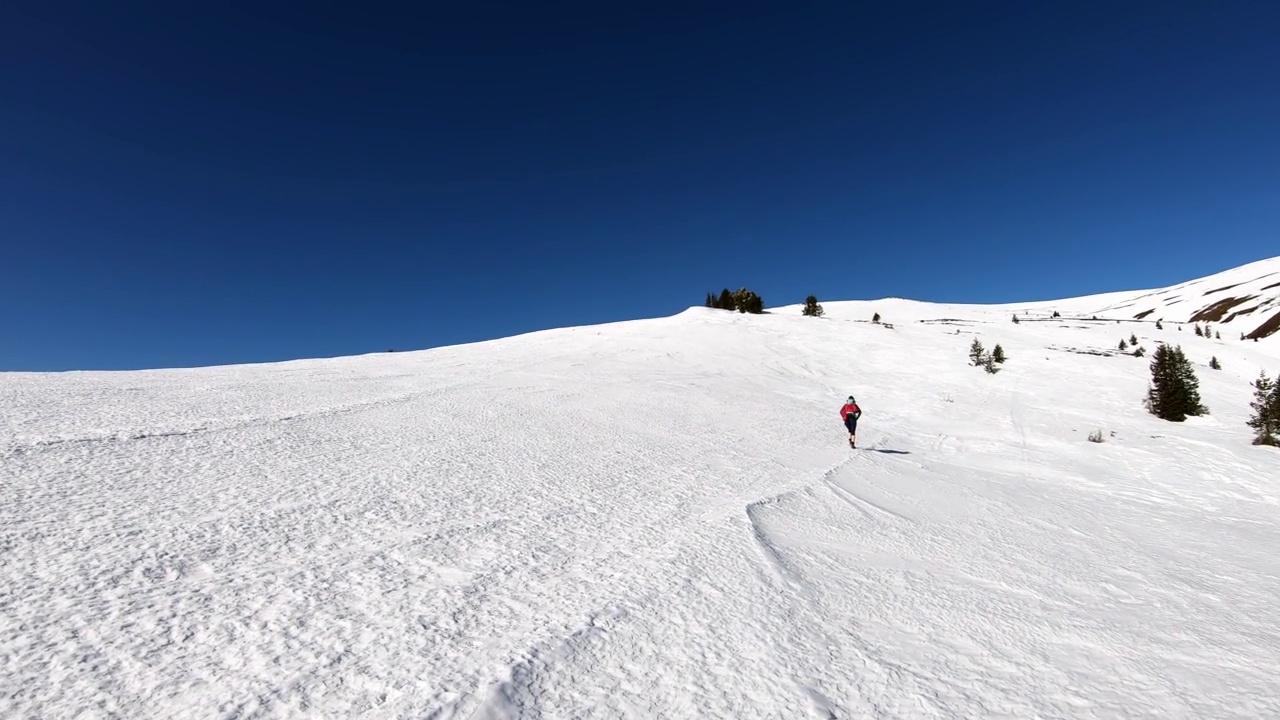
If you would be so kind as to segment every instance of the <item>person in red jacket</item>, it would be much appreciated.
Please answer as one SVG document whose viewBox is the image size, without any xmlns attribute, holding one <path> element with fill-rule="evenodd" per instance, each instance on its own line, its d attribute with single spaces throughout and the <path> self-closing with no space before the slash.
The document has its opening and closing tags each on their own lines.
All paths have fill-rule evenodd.
<svg viewBox="0 0 1280 720">
<path fill-rule="evenodd" d="M 852 395 L 847 398 L 847 403 L 840 409 L 840 415 L 849 433 L 849 441 L 851 447 L 856 448 L 856 428 L 858 420 L 861 415 L 861 411 Z"/>
</svg>

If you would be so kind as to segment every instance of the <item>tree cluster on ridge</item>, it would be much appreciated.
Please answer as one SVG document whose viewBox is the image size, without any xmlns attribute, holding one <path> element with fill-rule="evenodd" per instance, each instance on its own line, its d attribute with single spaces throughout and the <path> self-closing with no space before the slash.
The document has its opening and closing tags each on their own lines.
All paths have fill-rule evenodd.
<svg viewBox="0 0 1280 720">
<path fill-rule="evenodd" d="M 719 295 L 709 292 L 706 297 L 705 307 L 729 310 L 736 310 L 741 313 L 760 314 L 764 312 L 764 304 L 762 298 L 757 294 L 744 287 L 736 291 L 731 291 L 725 287 Z"/>
</svg>

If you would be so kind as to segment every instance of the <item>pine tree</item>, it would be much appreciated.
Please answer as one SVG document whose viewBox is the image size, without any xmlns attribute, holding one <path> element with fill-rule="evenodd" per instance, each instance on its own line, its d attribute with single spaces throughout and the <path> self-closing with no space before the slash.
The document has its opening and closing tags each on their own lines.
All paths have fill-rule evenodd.
<svg viewBox="0 0 1280 720">
<path fill-rule="evenodd" d="M 878 324 L 881 322 L 881 318 L 880 314 L 877 312 L 873 314 L 872 322 Z"/>
<path fill-rule="evenodd" d="M 810 295 L 806 299 L 803 311 L 803 316 L 820 317 L 824 315 L 824 311 L 822 307 L 818 302 L 816 296 Z"/>
<path fill-rule="evenodd" d="M 1051 318 L 1060 318 L 1061 316 L 1059 312 L 1055 310 L 1052 314 Z"/>
<path fill-rule="evenodd" d="M 1212 357 L 1209 363 L 1209 368 L 1216 370 L 1220 370 L 1221 366 L 1216 356 Z"/>
<path fill-rule="evenodd" d="M 1015 314 L 1013 314 L 1012 318 L 1012 322 L 1015 324 L 1020 324 L 1021 321 L 1020 321 L 1019 317 Z"/>
<path fill-rule="evenodd" d="M 716 307 L 727 310 L 732 310 L 736 309 L 734 295 L 731 291 L 726 288 L 725 287 L 720 295 L 718 303 Z"/>
<path fill-rule="evenodd" d="M 1163 329 L 1162 321 L 1158 320 L 1157 320 L 1155 325 L 1156 329 L 1161 330 Z"/>
<path fill-rule="evenodd" d="M 705 302 L 705 307 L 710 308 L 715 308 L 715 297 L 713 293 L 709 292 L 708 291 Z"/>
<path fill-rule="evenodd" d="M 1146 404 L 1149 411 L 1162 419 L 1177 422 L 1185 421 L 1188 416 L 1200 416 L 1208 412 L 1201 402 L 1198 390 L 1198 382 L 1193 368 L 1180 347 L 1160 345 L 1155 352 L 1150 366 L 1152 375 Z"/>
<path fill-rule="evenodd" d="M 1269 414 L 1272 420 L 1273 426 L 1280 432 L 1280 377 L 1278 377 L 1272 388 L 1269 398 Z"/>
<path fill-rule="evenodd" d="M 986 354 L 982 360 L 982 366 L 988 374 L 993 374 L 997 373 L 999 369 L 996 364 L 1000 361 L 996 361 L 994 353 L 990 354 Z"/>
<path fill-rule="evenodd" d="M 1204 333 L 1201 328 L 1197 323 L 1194 327 L 1195 327 L 1195 334 L 1200 337 L 1204 337 Z"/>
<path fill-rule="evenodd" d="M 1132 353 L 1134 357 L 1138 357 L 1140 358 L 1145 356 L 1145 349 L 1141 347 L 1137 347 Z"/>
<path fill-rule="evenodd" d="M 1129 344 L 1134 346 L 1138 345 L 1138 339 L 1136 338 L 1136 334 L 1131 334 L 1129 340 Z"/>
<path fill-rule="evenodd" d="M 985 349 L 979 340 L 975 338 L 970 348 L 969 356 L 974 366 L 982 365 Z"/>
<path fill-rule="evenodd" d="M 1256 434 L 1253 444 L 1260 445 L 1280 446 L 1280 441 L 1275 437 L 1280 430 L 1280 384 L 1268 378 L 1264 371 L 1252 385 L 1255 391 L 1254 398 L 1250 405 L 1255 414 L 1247 421 L 1248 426 L 1254 429 Z"/>
<path fill-rule="evenodd" d="M 1129 346 L 1123 338 L 1119 343 L 1118 348 L 1120 352 L 1126 352 Z"/>
<path fill-rule="evenodd" d="M 1000 344 L 997 344 L 993 349 L 991 357 L 992 361 L 997 364 L 1003 364 L 1006 360 L 1006 356 Z"/>
<path fill-rule="evenodd" d="M 1220 331 L 1215 331 L 1215 339 L 1217 340 L 1221 340 L 1221 336 Z"/>
<path fill-rule="evenodd" d="M 738 312 L 743 313 L 759 314 L 763 312 L 763 301 L 757 294 L 744 287 L 732 294 L 733 308 L 738 310 Z"/>
</svg>

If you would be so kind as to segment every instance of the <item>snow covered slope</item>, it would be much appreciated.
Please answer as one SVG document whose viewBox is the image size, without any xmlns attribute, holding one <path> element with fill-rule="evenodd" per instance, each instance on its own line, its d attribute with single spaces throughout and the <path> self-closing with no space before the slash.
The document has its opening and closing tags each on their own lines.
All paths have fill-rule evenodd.
<svg viewBox="0 0 1280 720">
<path fill-rule="evenodd" d="M 1114 321 L 1142 321 L 1153 326 L 1156 322 L 1208 324 L 1223 332 L 1248 339 L 1261 339 L 1280 333 L 1280 256 L 1251 263 L 1203 278 L 1160 289 L 1120 292 L 1058 300 L 983 306 L 983 310 L 1019 313 L 1030 319 L 1047 319 L 1056 311 L 1064 319 Z M 963 314 L 968 307 L 921 303 L 919 318 L 933 317 L 941 310 L 952 307 Z M 909 317 L 916 318 L 916 313 L 908 310 Z"/>
<path fill-rule="evenodd" d="M 697 308 L 670 318 L 559 330 L 430 351 L 250 366 L 136 373 L 0 374 L 0 717 L 643 717 L 647 718 L 1280 717 L 1280 452 L 1248 444 L 1249 380 L 1280 371 L 1277 340 L 1202 339 L 1170 322 L 1077 319 L 1126 302 L 1120 295 L 1030 306 L 940 306 L 904 301 L 826 303 L 827 318 L 802 318 L 796 306 L 758 317 Z M 1148 351 L 1159 341 L 1180 343 L 1195 362 L 1210 415 L 1172 425 L 1142 411 L 1148 361 L 1111 351 L 1132 333 Z M 859 450 L 849 450 L 836 411 L 849 392 L 865 407 Z M 966 364 L 973 338 L 1010 356 L 996 376 Z"/>
<path fill-rule="evenodd" d="M 1181 323 L 1211 323 L 1231 332 L 1238 338 L 1242 335 L 1249 339 L 1268 337 L 1280 331 L 1280 256 L 1251 263 L 1216 274 L 1167 288 L 1074 299 L 1058 303 L 1039 303 L 1034 306 L 1040 308 L 1062 305 L 1061 313 L 1117 319 L 1158 321 Z"/>
</svg>

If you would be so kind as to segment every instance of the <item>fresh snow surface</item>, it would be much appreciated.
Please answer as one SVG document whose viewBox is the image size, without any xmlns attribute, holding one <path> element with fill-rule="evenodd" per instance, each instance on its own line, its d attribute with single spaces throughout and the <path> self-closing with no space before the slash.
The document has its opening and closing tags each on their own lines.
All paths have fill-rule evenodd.
<svg viewBox="0 0 1280 720">
<path fill-rule="evenodd" d="M 1276 718 L 1280 710 L 1280 451 L 1249 445 L 1249 381 L 1280 370 L 1276 341 L 1207 340 L 1169 324 L 1048 319 L 1048 304 L 1012 323 L 1010 306 L 943 306 L 893 301 L 826 303 L 827 318 L 802 318 L 796 305 L 760 317 L 696 308 L 670 318 L 558 330 L 423 352 L 188 370 L 0 375 L 0 717 L 737 718 Z M 1209 416 L 1173 424 L 1144 413 L 1148 359 L 1105 354 L 1134 332 L 1150 353 L 1157 340 L 1181 343 L 1196 364 Z M 1010 360 L 996 376 L 966 364 L 971 339 L 1004 346 Z M 849 449 L 837 412 L 849 392 L 864 406 L 859 450 Z M 1074 300 L 1073 313 L 1110 301 Z M 892 328 L 867 322 L 876 310 Z"/>
</svg>

